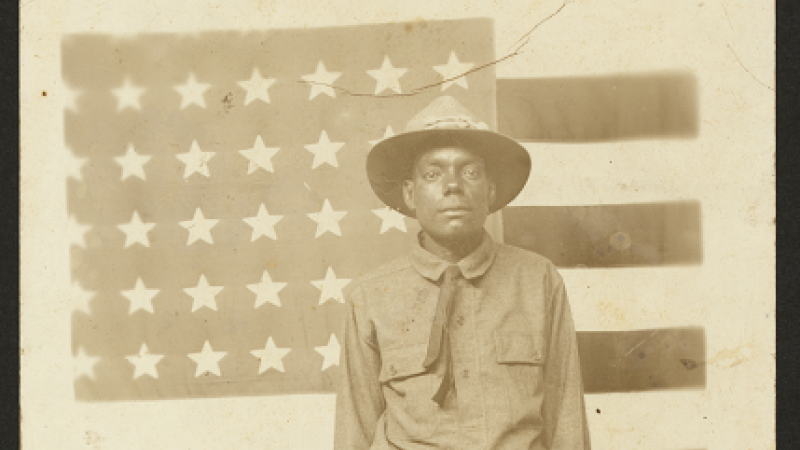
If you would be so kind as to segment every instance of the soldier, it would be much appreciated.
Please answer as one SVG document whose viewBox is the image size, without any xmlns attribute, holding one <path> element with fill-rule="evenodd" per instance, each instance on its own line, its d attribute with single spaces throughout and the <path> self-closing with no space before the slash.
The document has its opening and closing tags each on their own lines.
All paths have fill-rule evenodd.
<svg viewBox="0 0 800 450">
<path fill-rule="evenodd" d="M 421 230 L 409 254 L 375 269 L 354 282 L 346 290 L 346 315 L 340 392 L 337 401 L 335 444 L 336 450 L 441 449 L 521 450 L 526 449 L 590 449 L 576 337 L 564 284 L 552 263 L 538 254 L 495 242 L 484 228 L 487 216 L 508 204 L 524 187 L 532 165 L 527 150 L 511 138 L 491 131 L 455 99 L 440 96 L 410 121 L 405 132 L 376 144 L 367 157 L 367 173 L 374 192 L 388 206 L 418 220 Z"/>
</svg>

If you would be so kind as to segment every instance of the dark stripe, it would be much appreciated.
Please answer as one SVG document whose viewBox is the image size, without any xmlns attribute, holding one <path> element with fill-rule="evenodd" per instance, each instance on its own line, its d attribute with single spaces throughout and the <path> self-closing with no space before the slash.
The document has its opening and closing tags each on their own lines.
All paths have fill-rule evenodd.
<svg viewBox="0 0 800 450">
<path fill-rule="evenodd" d="M 697 137 L 699 128 L 697 81 L 693 74 L 682 72 L 665 72 L 635 75 L 616 75 L 588 77 L 497 79 L 498 131 L 523 141 L 583 142 L 655 137 Z"/>
<path fill-rule="evenodd" d="M 578 332 L 578 340 L 583 382 L 585 393 L 618 393 L 663 390 L 668 389 L 703 389 L 706 385 L 705 344 L 704 328 L 687 327 L 613 332 Z"/>
<path fill-rule="evenodd" d="M 699 264 L 703 260 L 700 204 L 696 201 L 687 202 L 610 205 L 578 206 L 528 206 L 508 207 L 503 210 L 504 241 L 509 244 L 531 250 L 545 256 L 559 267 L 611 267 L 654 266 L 684 264 Z"/>
</svg>

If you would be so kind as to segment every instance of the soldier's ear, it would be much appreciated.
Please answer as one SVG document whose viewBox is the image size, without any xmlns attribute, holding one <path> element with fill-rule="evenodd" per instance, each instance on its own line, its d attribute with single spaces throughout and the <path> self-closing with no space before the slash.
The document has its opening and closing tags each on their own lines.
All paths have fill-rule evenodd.
<svg viewBox="0 0 800 450">
<path fill-rule="evenodd" d="M 404 180 L 403 185 L 403 195 L 406 206 L 411 210 L 415 210 L 414 186 L 412 180 Z"/>
<path fill-rule="evenodd" d="M 490 178 L 489 181 L 488 204 L 491 210 L 491 207 L 494 203 L 496 200 L 496 185 L 494 181 Z"/>
</svg>

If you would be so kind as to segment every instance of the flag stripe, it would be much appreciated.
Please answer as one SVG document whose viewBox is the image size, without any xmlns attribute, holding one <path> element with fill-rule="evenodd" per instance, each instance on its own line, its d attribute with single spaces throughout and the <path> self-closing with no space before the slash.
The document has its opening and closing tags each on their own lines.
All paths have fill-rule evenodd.
<svg viewBox="0 0 800 450">
<path fill-rule="evenodd" d="M 690 72 L 662 72 L 631 75 L 616 75 L 585 77 L 497 79 L 498 131 L 522 141 L 543 141 L 576 142 L 609 141 L 636 138 L 681 138 L 696 137 L 699 132 L 699 107 L 697 80 Z"/>
<path fill-rule="evenodd" d="M 671 389 L 704 389 L 706 384 L 705 330 L 698 327 L 686 327 L 645 330 L 631 330 L 616 332 L 578 332 L 578 340 L 584 389 L 587 394 L 653 391 Z"/>
<path fill-rule="evenodd" d="M 519 206 L 507 207 L 503 212 L 504 239 L 506 243 L 528 249 L 541 254 L 560 267 L 620 267 L 657 266 L 702 263 L 701 207 L 698 201 L 613 205 L 565 206 Z"/>
</svg>

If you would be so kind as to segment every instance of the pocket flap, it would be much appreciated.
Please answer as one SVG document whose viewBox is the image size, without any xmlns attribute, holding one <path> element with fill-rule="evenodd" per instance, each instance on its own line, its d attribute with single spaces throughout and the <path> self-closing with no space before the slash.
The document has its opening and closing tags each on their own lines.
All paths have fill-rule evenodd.
<svg viewBox="0 0 800 450">
<path fill-rule="evenodd" d="M 423 364 L 427 354 L 427 344 L 416 344 L 412 345 L 383 351 L 381 355 L 382 361 L 382 365 L 379 380 L 381 382 L 385 382 L 389 380 L 407 377 L 423 373 L 427 371 Z"/>
<path fill-rule="evenodd" d="M 539 365 L 544 364 L 546 354 L 544 342 L 544 339 L 534 334 L 518 334 L 502 333 L 496 332 L 495 335 L 497 362 L 509 364 L 515 363 L 534 364 Z"/>
</svg>

